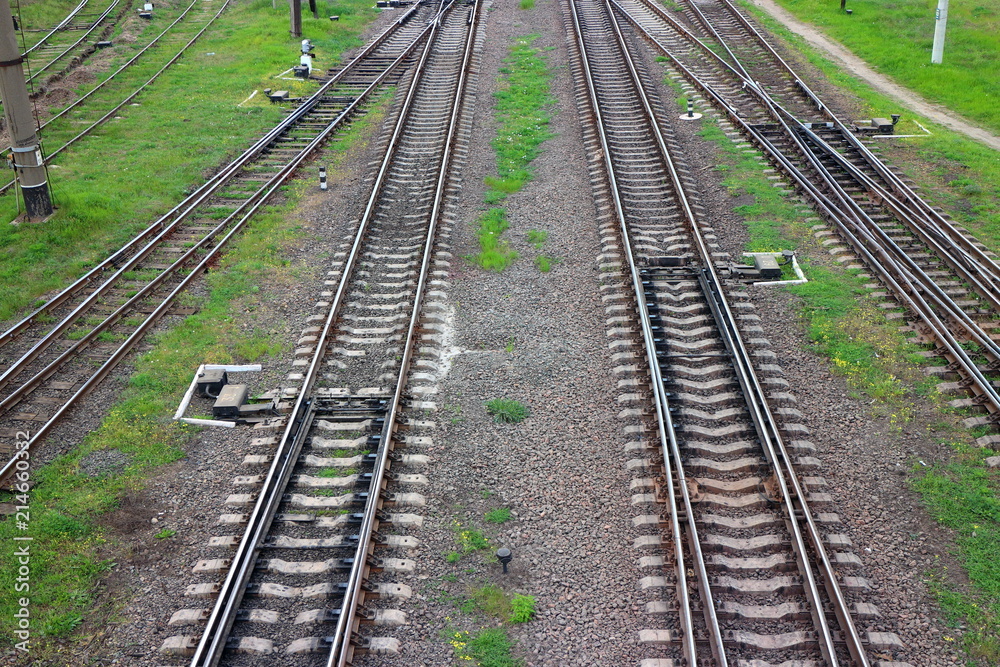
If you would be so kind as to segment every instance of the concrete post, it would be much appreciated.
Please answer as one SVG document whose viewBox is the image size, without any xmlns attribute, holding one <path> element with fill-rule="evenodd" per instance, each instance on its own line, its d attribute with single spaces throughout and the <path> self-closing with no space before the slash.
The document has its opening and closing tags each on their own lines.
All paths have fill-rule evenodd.
<svg viewBox="0 0 1000 667">
<path fill-rule="evenodd" d="M 45 170 L 26 84 L 20 49 L 17 43 L 9 0 L 0 0 L 0 97 L 3 103 L 4 115 L 11 144 L 18 182 L 22 191 L 28 217 L 44 217 L 50 215 L 53 210 Z"/>
<path fill-rule="evenodd" d="M 932 56 L 931 60 L 932 64 L 941 64 L 943 61 L 943 53 L 945 38 L 949 0 L 938 0 L 938 4 L 936 12 L 935 27 L 932 50 Z"/>
<path fill-rule="evenodd" d="M 302 23 L 301 0 L 290 0 L 291 16 L 291 23 L 290 32 L 293 37 L 300 38 L 302 34 Z"/>
</svg>

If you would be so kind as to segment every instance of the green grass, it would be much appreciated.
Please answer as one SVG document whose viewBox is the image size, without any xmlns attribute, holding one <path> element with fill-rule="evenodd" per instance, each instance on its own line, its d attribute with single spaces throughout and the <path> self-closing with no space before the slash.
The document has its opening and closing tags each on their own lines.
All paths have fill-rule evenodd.
<svg viewBox="0 0 1000 667">
<path fill-rule="evenodd" d="M 519 5 L 519 9 L 526 10 L 533 9 L 535 5 L 535 0 L 520 0 Z"/>
<path fill-rule="evenodd" d="M 463 612 L 468 613 L 477 612 L 503 620 L 508 620 L 512 610 L 510 598 L 506 592 L 498 586 L 493 584 L 488 584 L 479 588 L 475 588 L 470 591 L 470 596 L 460 607 Z"/>
<path fill-rule="evenodd" d="M 482 631 L 471 637 L 468 641 L 466 655 L 470 656 L 480 667 L 523 667 L 524 661 L 511 655 L 514 644 L 509 638 L 505 630 L 501 628 L 491 628 Z"/>
<path fill-rule="evenodd" d="M 298 44 L 287 34 L 287 12 L 283 7 L 273 10 L 268 0 L 254 0 L 227 12 L 193 49 L 136 100 L 141 107 L 123 109 L 117 118 L 55 159 L 49 169 L 52 194 L 59 210 L 44 224 L 6 225 L 15 216 L 15 202 L 12 193 L 0 198 L 0 322 L 10 319 L 31 305 L 39 296 L 68 283 L 161 215 L 203 179 L 204 174 L 243 150 L 251 140 L 282 117 L 282 109 L 263 100 L 245 107 L 235 106 L 255 89 L 277 86 L 271 77 L 285 69 Z M 337 5 L 341 21 L 304 21 L 305 36 L 313 39 L 326 64 L 333 64 L 334 55 L 359 44 L 356 34 L 377 14 L 366 1 L 346 0 Z M 45 129 L 45 147 L 54 147 L 78 128 L 68 117 Z M 139 80 L 139 70 L 127 80 Z M 181 99 L 184 113 L 176 113 Z M 242 55 L 253 50 L 253 59 Z M 121 49 L 131 48 L 122 41 Z"/>
<path fill-rule="evenodd" d="M 552 135 L 548 128 L 551 117 L 549 109 L 552 99 L 549 90 L 550 73 L 547 62 L 540 49 L 531 46 L 539 35 L 529 35 L 516 38 L 502 69 L 503 83 L 500 90 L 495 94 L 496 102 L 497 135 L 492 142 L 496 155 L 496 175 L 486 178 L 487 191 L 484 197 L 486 203 L 492 206 L 478 220 L 480 252 L 472 257 L 473 261 L 484 269 L 499 272 L 511 265 L 519 256 L 501 236 L 509 226 L 505 210 L 498 206 L 507 196 L 520 190 L 532 177 L 531 164 L 540 152 L 542 143 Z"/>
<path fill-rule="evenodd" d="M 520 594 L 515 594 L 510 601 L 511 610 L 508 619 L 511 624 L 518 624 L 528 622 L 536 615 L 536 598 L 532 596 Z"/>
<path fill-rule="evenodd" d="M 488 210 L 479 220 L 478 238 L 481 251 L 475 256 L 476 263 L 483 268 L 492 271 L 501 272 L 513 263 L 519 255 L 509 247 L 509 243 L 501 237 L 509 226 L 504 208 L 495 207 Z"/>
<path fill-rule="evenodd" d="M 164 528 L 159 532 L 154 535 L 154 539 L 167 539 L 176 536 L 177 531 L 173 529 Z"/>
<path fill-rule="evenodd" d="M 485 405 L 487 410 L 494 418 L 497 423 L 519 423 L 529 416 L 529 412 L 527 407 L 516 400 L 500 398 L 487 401 Z"/>
<path fill-rule="evenodd" d="M 941 65 L 931 65 L 930 61 L 934 27 L 935 2 L 928 0 L 894 0 L 890 3 L 874 0 L 848 0 L 854 15 L 842 13 L 836 1 L 817 2 L 813 0 L 777 0 L 779 4 L 804 21 L 816 25 L 880 71 L 931 100 L 936 101 L 996 132 L 1000 131 L 1000 93 L 996 86 L 996 75 L 1000 68 L 1000 5 L 994 2 L 957 2 L 950 5 L 943 61 Z"/>
<path fill-rule="evenodd" d="M 490 523 L 502 524 L 511 519 L 511 512 L 509 508 L 496 508 L 485 513 L 484 520 Z"/>
<path fill-rule="evenodd" d="M 36 485 L 30 494 L 31 516 L 28 532 L 32 540 L 32 661 L 66 650 L 58 641 L 69 637 L 85 618 L 98 624 L 108 609 L 93 609 L 101 581 L 124 546 L 104 523 L 126 495 L 147 485 L 159 467 L 184 457 L 183 447 L 195 430 L 169 419 L 190 381 L 192 371 L 202 363 L 243 363 L 281 349 L 286 336 L 283 323 L 277 320 L 272 331 L 251 330 L 254 309 L 272 306 L 262 300 L 259 284 L 296 282 L 296 270 L 284 258 L 292 241 L 301 243 L 303 233 L 291 211 L 303 189 L 312 186 L 312 179 L 287 187 L 285 203 L 273 206 L 258 215 L 231 247 L 216 269 L 203 278 L 208 292 L 198 313 L 152 339 L 153 349 L 135 360 L 135 373 L 100 425 L 67 453 L 30 473 Z M 0 526 L 0 588 L 14 591 L 14 536 L 23 534 L 12 521 L 1 521 Z M 81 463 L 91 452 L 116 449 L 128 456 L 128 464 L 117 474 L 91 478 L 81 470 Z M 375 128 L 385 113 L 384 103 L 348 129 L 328 157 L 335 166 L 343 154 Z M 8 595 L 0 597 L 0 651 L 13 644 L 15 599 Z M 167 539 L 166 530 L 155 534 L 151 528 L 148 537 Z M 130 542 L 140 537 L 131 533 Z"/>
<path fill-rule="evenodd" d="M 974 587 L 973 591 L 966 591 L 952 582 L 943 565 L 930 573 L 930 588 L 945 612 L 947 621 L 958 630 L 963 646 L 970 656 L 984 665 L 1000 665 L 1000 562 L 997 558 L 1000 548 L 1000 472 L 985 466 L 983 459 L 991 452 L 959 443 L 952 443 L 955 453 L 952 462 L 934 465 L 915 480 L 914 485 L 933 517 L 954 532 L 959 558 Z"/>
</svg>

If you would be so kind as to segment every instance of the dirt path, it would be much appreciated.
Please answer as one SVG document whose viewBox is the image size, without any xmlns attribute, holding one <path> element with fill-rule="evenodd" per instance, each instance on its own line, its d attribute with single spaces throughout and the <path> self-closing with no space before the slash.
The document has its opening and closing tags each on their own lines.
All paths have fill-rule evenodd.
<svg viewBox="0 0 1000 667">
<path fill-rule="evenodd" d="M 835 61 L 882 93 L 904 104 L 913 111 L 933 121 L 982 143 L 996 150 L 1000 150 L 1000 137 L 995 135 L 964 120 L 953 112 L 940 105 L 929 102 L 914 92 L 896 83 L 887 77 L 875 71 L 864 61 L 837 42 L 824 35 L 813 26 L 803 23 L 772 0 L 749 0 L 753 4 L 758 6 L 814 47 L 821 50 Z"/>
</svg>

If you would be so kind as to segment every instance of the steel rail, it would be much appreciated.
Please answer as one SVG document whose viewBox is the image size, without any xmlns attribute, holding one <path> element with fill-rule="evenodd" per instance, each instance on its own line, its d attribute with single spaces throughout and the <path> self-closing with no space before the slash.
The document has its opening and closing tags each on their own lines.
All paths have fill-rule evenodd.
<svg viewBox="0 0 1000 667">
<path fill-rule="evenodd" d="M 964 280 L 973 286 L 974 290 L 1000 312 L 1000 281 L 983 272 L 984 266 L 959 247 L 959 256 L 952 255 L 949 246 L 950 238 L 935 228 L 926 229 L 913 220 L 898 201 L 816 134 L 789 111 L 772 99 L 759 84 L 737 71 L 684 27 L 666 14 L 658 6 L 649 4 L 649 0 L 640 1 L 700 48 L 721 66 L 742 81 L 745 89 L 749 90 L 782 127 L 816 171 L 822 177 L 845 206 L 855 210 L 862 216 L 858 221 L 874 232 L 904 263 L 908 263 L 916 274 L 923 275 L 922 271 L 875 222 L 868 217 L 852 198 L 843 196 L 842 187 L 832 181 L 827 169 L 808 155 L 812 153 L 786 123 L 791 123 L 860 182 L 870 184 L 870 191 L 882 199 L 883 203 L 907 223 L 909 228 Z M 1000 360 L 1000 347 L 984 334 L 978 338 L 983 339 L 982 345 L 994 359 Z M 620 10 L 655 43 L 663 50 L 667 50 L 624 8 L 619 5 Z M 949 297 L 927 276 L 923 281 L 928 289 L 947 302 Z M 960 310 L 954 316 L 968 325 L 977 325 Z M 732 104 L 727 102 L 725 106 L 732 110 Z M 762 134 L 755 127 L 754 134 Z M 984 285 L 982 280 L 988 281 L 990 285 Z"/>
<path fill-rule="evenodd" d="M 281 498 L 280 492 L 274 490 L 283 488 L 295 461 L 293 454 L 301 445 L 301 439 L 297 437 L 306 413 L 310 411 L 312 388 L 318 377 L 327 342 L 348 289 L 348 279 L 360 256 L 361 243 L 367 231 L 374 208 L 373 202 L 384 181 L 390 156 L 395 153 L 397 139 L 414 96 L 420 73 L 429 54 L 440 23 L 441 14 L 451 7 L 450 2 L 447 7 L 442 7 L 435 18 L 421 34 L 426 40 L 395 129 L 373 189 L 366 212 L 355 235 L 354 242 L 345 263 L 336 295 L 331 303 L 300 391 L 291 410 L 292 415 L 279 441 L 275 456 L 248 522 L 247 528 L 234 556 L 228 573 L 191 661 L 191 667 L 213 667 L 221 657 L 249 578 L 252 573 L 260 546 L 269 529 Z"/>
<path fill-rule="evenodd" d="M 80 38 L 71 44 L 54 58 L 30 75 L 27 81 L 29 82 L 33 81 L 47 70 L 53 65 L 63 59 L 69 52 L 77 47 L 95 31 L 107 17 L 119 4 L 121 0 L 114 0 L 110 6 L 101 14 L 97 18 L 93 23 L 80 37 Z"/>
<path fill-rule="evenodd" d="M 97 279 L 99 275 L 113 267 L 117 270 L 126 256 L 136 251 L 148 254 L 152 247 L 175 229 L 178 223 L 191 214 L 240 170 L 248 164 L 280 136 L 296 124 L 318 104 L 326 93 L 369 56 L 406 22 L 410 19 L 419 7 L 419 2 L 387 28 L 324 85 L 262 137 L 190 195 L 158 219 L 121 248 L 0 335 L 0 346 L 4 345 L 31 326 L 41 314 L 64 303 L 76 293 Z M 142 243 L 147 243 L 146 248 L 139 249 Z M 124 271 L 117 271 L 115 277 Z"/>
<path fill-rule="evenodd" d="M 809 538 L 819 572 L 819 578 L 834 608 L 834 612 L 855 663 L 865 667 L 869 664 L 832 566 L 822 544 L 822 538 L 813 520 L 797 475 L 785 448 L 778 424 L 771 410 L 722 288 L 710 250 L 706 244 L 684 194 L 684 188 L 660 129 L 654 110 L 644 92 L 643 87 L 628 55 L 636 87 L 642 97 L 644 110 L 655 133 L 658 147 L 669 169 L 674 189 L 685 203 L 684 211 L 701 260 L 700 280 L 727 348 L 731 353 L 736 374 L 766 457 L 774 468 L 801 572 L 807 584 L 805 588 L 814 624 L 819 631 L 820 650 L 831 667 L 838 665 L 833 633 L 827 620 L 807 551 L 805 537 Z M 612 21 L 616 27 L 623 52 L 628 54 L 627 44 L 621 34 L 614 7 L 622 8 L 615 0 L 605 0 Z M 789 491 L 789 486 L 794 490 L 796 503 Z M 800 525 L 799 512 L 801 512 L 805 526 Z"/>
<path fill-rule="evenodd" d="M 743 66 L 726 41 L 717 31 L 696 3 L 690 3 L 691 8 L 707 31 L 714 37 L 730 56 L 732 64 L 726 63 L 702 42 L 692 35 L 692 40 L 743 81 L 743 85 L 762 101 L 770 114 L 780 113 L 855 180 L 883 203 L 917 236 L 961 277 L 971 283 L 975 291 L 1000 312 L 1000 274 L 986 272 L 987 267 L 997 270 L 994 262 L 964 236 L 959 234 L 964 243 L 954 244 L 955 236 L 946 234 L 939 226 L 928 220 L 921 221 L 914 218 L 914 211 L 906 206 L 909 202 L 900 202 L 894 193 L 890 193 L 820 137 L 790 111 L 774 100 Z M 822 112 L 834 122 L 850 145 L 857 150 L 863 148 L 862 157 L 892 188 L 896 179 L 890 170 L 886 169 L 829 109 L 823 106 Z M 738 20 L 766 49 L 793 78 L 807 96 L 814 101 L 819 98 L 798 79 L 796 74 L 763 37 L 727 0 L 722 0 Z M 653 7 L 661 18 L 668 18 L 660 7 L 651 4 L 651 0 L 643 0 L 647 6 Z M 991 284 L 984 286 L 983 279 Z M 969 253 L 974 250 L 975 258 Z"/>
<path fill-rule="evenodd" d="M 89 379 L 33 434 L 26 447 L 30 449 L 47 434 L 62 415 L 95 387 L 134 347 L 148 330 L 166 311 L 180 293 L 217 258 L 221 251 L 236 234 L 240 232 L 251 218 L 312 153 L 324 143 L 376 89 L 384 83 L 385 79 L 409 57 L 429 30 L 429 25 L 392 64 L 360 95 L 333 120 L 305 147 L 276 174 L 223 221 L 201 242 L 187 251 L 184 257 L 193 258 L 196 251 L 210 239 L 223 232 L 227 226 L 233 226 L 129 337 Z M 30 382 L 35 385 L 56 372 L 69 357 L 66 352 L 58 360 L 48 366 L 44 377 L 35 376 Z M 0 482 L 4 481 L 15 469 L 18 456 L 14 455 L 0 470 Z M 75 345 L 72 350 L 85 340 L 90 343 L 99 332 L 95 330 Z M 120 308 L 114 315 L 120 315 Z"/>
<path fill-rule="evenodd" d="M 786 133 L 798 146 L 800 151 L 839 200 L 839 204 L 831 200 L 801 173 L 800 169 L 756 128 L 747 122 L 726 99 L 685 65 L 620 4 L 613 0 L 618 8 L 648 40 L 670 59 L 686 78 L 705 92 L 747 135 L 773 158 L 797 185 L 813 199 L 829 219 L 835 222 L 847 240 L 874 270 L 880 273 L 897 298 L 926 323 L 938 338 L 947 356 L 959 364 L 974 383 L 972 390 L 984 400 L 989 413 L 1000 413 L 1000 395 L 948 328 L 923 297 L 926 292 L 938 307 L 962 326 L 973 340 L 986 350 L 996 350 L 997 344 L 948 297 L 867 215 L 840 187 L 832 177 L 818 162 L 816 156 L 801 142 L 801 138 L 789 128 L 780 115 L 776 115 L 776 121 L 785 126 Z M 888 250 L 871 235 L 870 229 L 877 230 L 876 235 L 884 238 L 889 248 L 896 247 L 897 255 L 904 257 L 909 269 L 904 269 Z M 754 86 L 754 91 L 765 105 L 770 103 L 769 97 Z M 888 276 L 888 269 L 894 269 L 896 279 Z M 874 251 L 869 250 L 868 245 L 876 247 Z"/>
<path fill-rule="evenodd" d="M 714 616 L 715 606 L 712 601 L 708 575 L 700 549 L 693 509 L 669 404 L 660 367 L 656 361 L 655 343 L 641 278 L 632 250 L 629 230 L 617 183 L 616 172 L 593 77 L 591 63 L 581 26 L 578 7 L 575 0 L 567 0 L 571 12 L 577 49 L 580 53 L 581 63 L 597 134 L 600 141 L 606 176 L 634 292 L 654 398 L 655 416 L 665 471 L 664 478 L 668 488 L 666 498 L 677 580 L 678 611 L 680 616 L 682 652 L 689 666 L 696 667 L 698 663 L 697 641 L 688 586 L 688 568 L 685 560 L 684 537 L 678 516 L 677 497 L 680 497 L 687 520 L 688 542 L 694 554 L 693 565 L 701 594 L 713 653 L 722 667 L 726 666 L 725 651 L 717 618 L 713 624 L 710 614 Z M 676 465 L 676 471 L 671 463 L 672 459 Z"/>
<path fill-rule="evenodd" d="M 829 109 L 777 52 L 769 42 L 730 0 L 719 0 L 720 4 L 726 7 L 730 13 L 793 79 L 795 83 L 840 130 L 852 147 L 857 150 L 864 160 L 904 201 L 896 203 L 909 209 L 923 218 L 923 222 L 939 233 L 945 236 L 953 243 L 975 258 L 981 270 L 988 270 L 996 280 L 1000 280 L 1000 267 L 995 260 L 987 255 L 919 196 L 860 141 L 841 119 Z M 913 225 L 919 224 L 914 220 Z"/>
<path fill-rule="evenodd" d="M 361 603 L 363 581 L 367 579 L 374 531 L 377 520 L 377 511 L 381 509 L 383 488 L 388 470 L 390 446 L 400 412 L 414 350 L 418 342 L 417 338 L 423 296 L 427 286 L 437 229 L 450 173 L 451 159 L 466 91 L 466 85 L 479 25 L 480 0 L 473 0 L 468 21 L 469 27 L 459 77 L 454 94 L 441 163 L 439 168 L 422 260 L 414 296 L 414 304 L 404 341 L 397 382 L 386 412 L 380 443 L 379 455 L 374 469 L 370 492 L 359 532 L 359 539 L 335 632 L 327 667 L 343 667 L 352 662 L 351 638 L 356 628 L 355 618 Z"/>
<path fill-rule="evenodd" d="M 177 61 L 183 56 L 186 52 L 215 22 L 234 0 L 225 0 L 218 12 L 182 48 L 149 79 L 103 116 L 59 147 L 46 155 L 46 160 L 50 160 L 103 124 L 134 99 L 153 83 Z M 17 180 L 13 180 L 0 187 L 0 196 L 15 184 Z M 186 9 L 184 14 L 173 23 L 177 23 L 200 0 L 193 0 L 192 4 Z"/>
<path fill-rule="evenodd" d="M 89 0 L 81 0 L 81 2 L 61 21 L 45 35 L 32 46 L 28 48 L 21 54 L 22 58 L 25 57 L 35 50 L 41 47 L 47 40 L 58 32 L 66 27 L 77 15 L 88 4 Z M 117 4 L 119 0 L 115 0 L 114 4 Z"/>
<path fill-rule="evenodd" d="M 184 200 L 121 248 L 51 299 L 0 335 L 0 345 L 5 344 L 29 328 L 42 313 L 63 304 L 79 291 L 95 281 L 100 274 L 114 268 L 114 273 L 104 281 L 103 285 L 67 316 L 67 320 L 83 313 L 123 274 L 132 269 L 147 256 L 180 225 L 236 174 L 250 163 L 279 137 L 297 124 L 319 104 L 323 96 L 368 57 L 409 18 L 415 7 L 390 26 L 306 101 L 235 159 Z M 1 387 L 9 377 L 6 371 L 0 378 Z M 42 344 L 41 340 L 28 354 L 34 354 Z M 418 34 L 407 53 L 411 52 L 413 44 L 423 37 Z"/>
</svg>

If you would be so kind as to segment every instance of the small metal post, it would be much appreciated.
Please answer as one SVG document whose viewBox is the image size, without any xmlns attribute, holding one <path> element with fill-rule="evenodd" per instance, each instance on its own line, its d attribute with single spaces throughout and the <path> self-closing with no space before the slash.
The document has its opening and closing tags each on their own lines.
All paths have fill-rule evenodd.
<svg viewBox="0 0 1000 667">
<path fill-rule="evenodd" d="M 504 547 L 497 550 L 496 555 L 502 566 L 502 570 L 503 574 L 508 574 L 508 565 L 512 559 L 512 553 L 510 549 Z"/>
<path fill-rule="evenodd" d="M 693 118 L 694 113 L 693 110 L 693 103 L 691 99 L 687 100 L 687 114 L 689 118 Z"/>
<path fill-rule="evenodd" d="M 846 6 L 846 0 L 841 0 L 840 4 L 840 8 L 843 12 L 845 10 Z"/>
<path fill-rule="evenodd" d="M 320 166 L 319 171 L 320 188 L 323 192 L 327 190 L 327 174 L 325 166 Z"/>
</svg>

